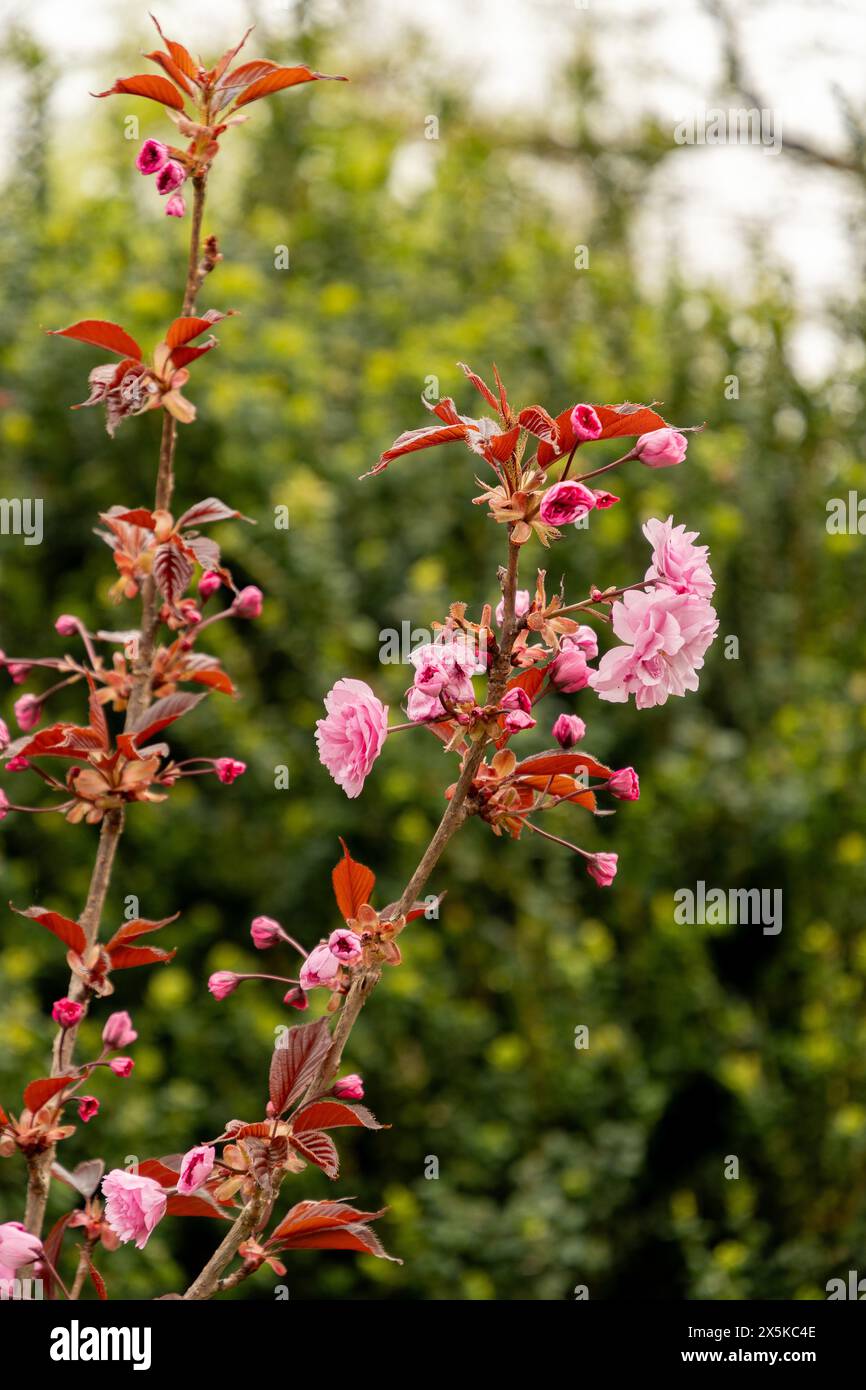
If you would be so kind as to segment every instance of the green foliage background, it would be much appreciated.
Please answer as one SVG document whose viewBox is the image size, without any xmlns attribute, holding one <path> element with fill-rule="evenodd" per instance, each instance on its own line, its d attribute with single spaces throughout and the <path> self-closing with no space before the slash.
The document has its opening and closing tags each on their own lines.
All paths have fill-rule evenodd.
<svg viewBox="0 0 866 1390">
<path fill-rule="evenodd" d="M 132 1081 L 96 1081 L 104 1112 L 65 1145 L 64 1162 L 175 1152 L 259 1112 L 274 1029 L 287 1020 L 277 992 L 254 983 L 219 1005 L 203 989 L 214 968 L 268 969 L 248 941 L 251 916 L 271 913 L 310 945 L 337 925 L 328 876 L 342 835 L 379 876 L 379 903 L 398 896 L 440 814 L 451 769 L 434 741 L 410 736 L 391 741 L 359 801 L 348 802 L 319 765 L 312 736 L 323 693 L 344 673 L 362 677 L 398 707 L 408 674 L 377 661 L 382 628 L 430 625 L 457 597 L 476 607 L 494 595 L 504 534 L 472 506 L 474 463 L 459 447 L 403 461 L 374 481 L 356 481 L 397 433 L 425 421 L 418 397 L 430 375 L 470 413 L 478 406 L 455 361 L 486 371 L 494 358 L 517 402 L 663 400 L 668 419 L 709 422 L 680 470 L 624 473 L 621 505 L 537 560 L 577 598 L 591 583 L 631 582 L 647 564 L 641 522 L 673 512 L 711 544 L 722 636 L 737 636 L 738 660 L 714 646 L 698 694 L 651 713 L 597 703 L 589 693 L 550 708 L 525 748 L 541 747 L 561 707 L 586 718 L 593 752 L 640 771 L 643 797 L 607 823 L 577 825 L 562 810 L 560 832 L 620 852 L 617 885 L 603 893 L 553 844 L 502 842 L 472 823 L 450 847 L 430 887 L 449 890 L 439 923 L 417 923 L 354 1033 L 347 1059 L 388 1131 L 343 1138 L 339 1193 L 390 1206 L 381 1234 L 403 1267 L 340 1254 L 296 1253 L 285 1280 L 292 1298 L 564 1299 L 585 1283 L 593 1298 L 823 1298 L 826 1279 L 863 1264 L 866 1138 L 863 663 L 858 624 L 865 575 L 863 540 L 826 534 L 826 499 L 865 485 L 863 380 L 860 307 L 834 310 L 840 364 L 817 389 L 797 379 L 789 350 L 799 311 L 787 281 L 768 264 L 749 303 L 682 281 L 674 253 L 658 293 L 640 289 L 631 234 L 640 190 L 671 139 L 647 125 L 617 154 L 594 143 L 610 109 L 589 46 L 564 66 L 555 96 L 568 173 L 585 191 L 578 220 L 560 215 L 531 124 L 478 116 L 457 79 L 444 81 L 417 35 L 384 54 L 359 50 L 359 5 L 330 29 L 306 6 L 293 44 L 260 27 L 255 50 L 352 74 L 352 86 L 301 89 L 251 107 L 251 123 L 228 138 L 213 177 L 205 230 L 218 232 L 226 259 L 207 283 L 201 305 L 240 310 L 189 385 L 200 420 L 180 433 L 178 503 L 215 492 L 260 522 L 219 528 L 234 573 L 268 595 L 261 622 L 216 628 L 211 641 L 244 692 L 237 703 L 213 696 L 177 733 L 187 754 L 232 753 L 251 769 L 232 789 L 182 783 L 165 806 L 132 811 L 111 893 L 109 923 L 135 893 L 146 916 L 183 912 L 164 940 L 180 949 L 173 965 L 120 977 L 114 1006 L 130 1008 L 139 1031 Z M 137 175 L 122 118 L 138 114 L 143 136 L 168 134 L 158 107 L 128 99 L 102 104 L 72 130 L 48 121 L 52 62 L 18 31 L 7 35 L 7 60 L 20 71 L 16 163 L 0 201 L 2 495 L 44 498 L 45 544 L 0 537 L 0 645 L 15 656 L 62 651 L 52 619 L 72 610 L 93 626 L 129 625 L 134 609 L 109 610 L 110 554 L 90 533 L 101 508 L 150 502 L 159 427 L 157 416 L 127 422 L 112 443 L 97 412 L 70 413 L 99 354 L 41 333 L 84 316 L 113 317 L 149 345 L 178 310 L 188 225 L 164 219 L 150 184 Z M 0 926 L 0 1098 L 15 1110 L 23 1081 L 46 1071 L 46 1015 L 68 978 L 58 943 L 4 910 Z M 0 839 L 3 899 L 78 914 L 85 896 L 96 834 L 50 817 L 8 817 Z M 212 1223 L 168 1219 L 141 1254 L 128 1247 L 100 1261 L 113 1297 L 145 1297 L 182 1286 L 214 1246 Z M 784 930 L 673 924 L 673 891 L 697 882 L 784 890 Z M 413 195 L 393 170 L 407 143 L 432 166 L 431 184 Z M 122 54 L 99 56 L 106 79 L 132 70 L 148 24 L 142 10 Z M 0 1218 L 21 1216 L 22 1164 L 0 1163 Z M 292 1182 L 291 1199 L 330 1193 L 325 1176 L 310 1170 Z M 266 1270 L 232 1296 L 272 1299 L 276 1279 Z M 440 113 L 440 141 L 423 141 L 425 113 Z M 573 269 L 576 241 L 591 246 L 590 270 Z M 276 765 L 289 765 L 291 790 L 274 791 Z M 272 528 L 278 504 L 290 506 L 290 531 Z M 589 1026 L 590 1050 L 575 1051 L 574 1029 Z M 724 399 L 727 374 L 739 375 L 740 399 Z M 739 1157 L 739 1180 L 724 1179 L 726 1155 Z M 273 268 L 279 246 L 290 248 L 290 271 Z M 68 1191 L 55 1185 L 50 1210 L 59 1215 Z M 95 1045 L 103 1009 L 82 1032 Z"/>
</svg>

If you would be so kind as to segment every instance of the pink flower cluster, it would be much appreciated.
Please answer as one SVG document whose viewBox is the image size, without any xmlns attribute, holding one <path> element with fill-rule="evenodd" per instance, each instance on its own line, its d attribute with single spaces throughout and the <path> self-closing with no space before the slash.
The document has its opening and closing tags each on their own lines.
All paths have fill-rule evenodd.
<svg viewBox="0 0 866 1390">
<path fill-rule="evenodd" d="M 410 660 L 415 669 L 413 684 L 407 693 L 407 711 L 410 719 L 417 724 L 445 718 L 448 706 L 474 700 L 475 694 L 471 677 L 486 670 L 486 663 L 480 660 L 476 648 L 461 634 L 450 634 L 430 643 L 426 643 L 411 653 Z"/>
<path fill-rule="evenodd" d="M 343 966 L 356 964 L 361 958 L 361 939 L 356 933 L 346 928 L 340 928 L 332 932 L 327 942 L 322 942 L 311 951 L 300 970 L 300 985 L 304 992 L 319 987 L 333 989 L 338 981 Z"/>
<path fill-rule="evenodd" d="M 166 1213 L 168 1198 L 172 1190 L 163 1187 L 155 1179 L 123 1169 L 115 1169 L 107 1174 L 101 1184 L 105 1199 L 105 1219 L 121 1243 L 133 1241 L 138 1249 L 144 1248 L 153 1231 Z M 200 1145 L 189 1150 L 181 1159 L 175 1191 L 182 1196 L 190 1196 L 207 1182 L 213 1170 L 216 1153 L 214 1146 Z"/>
<path fill-rule="evenodd" d="M 186 180 L 186 170 L 179 160 L 172 158 L 169 148 L 161 142 L 154 139 L 148 139 L 143 144 L 136 159 L 136 166 L 142 174 L 147 176 L 156 175 L 156 185 L 159 195 L 168 197 L 165 209 L 166 215 L 180 218 L 184 216 L 186 209 L 185 200 L 178 190 Z"/>
</svg>

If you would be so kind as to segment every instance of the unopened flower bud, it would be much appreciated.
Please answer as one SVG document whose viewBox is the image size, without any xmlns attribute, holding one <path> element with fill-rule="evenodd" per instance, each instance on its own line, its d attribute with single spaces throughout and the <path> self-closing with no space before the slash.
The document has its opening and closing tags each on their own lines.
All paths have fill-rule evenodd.
<svg viewBox="0 0 866 1390">
<path fill-rule="evenodd" d="M 233 605 L 233 611 L 239 617 L 251 619 L 257 618 L 261 615 L 263 603 L 263 593 L 257 586 L 247 586 L 238 593 Z"/>
<path fill-rule="evenodd" d="M 563 749 L 571 748 L 584 737 L 586 729 L 585 722 L 577 716 L 565 714 L 560 714 L 554 723 L 552 729 L 553 736 Z"/>
</svg>

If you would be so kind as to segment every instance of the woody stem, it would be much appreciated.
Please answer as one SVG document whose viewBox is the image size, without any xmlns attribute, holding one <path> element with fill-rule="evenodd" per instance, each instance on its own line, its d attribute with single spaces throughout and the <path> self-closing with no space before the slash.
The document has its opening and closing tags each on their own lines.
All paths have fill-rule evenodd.
<svg viewBox="0 0 866 1390">
<path fill-rule="evenodd" d="M 104 814 L 86 902 L 80 920 L 89 947 L 97 940 L 117 849 L 124 825 L 123 809 L 111 809 Z M 133 665 L 132 686 L 125 716 L 124 731 L 129 733 L 150 703 L 153 661 L 159 618 L 158 595 L 152 577 L 148 576 L 142 587 L 141 638 Z M 193 178 L 194 199 L 188 264 L 182 311 L 184 315 L 192 314 L 198 290 L 215 261 L 211 255 L 201 259 L 201 234 L 206 188 L 206 175 L 198 175 Z M 24 1224 L 32 1234 L 39 1235 L 43 1226 L 56 1145 L 28 1158 L 28 1181 Z M 168 411 L 164 411 L 155 493 L 155 509 L 169 509 L 173 491 L 173 467 L 177 424 Z M 72 1065 L 78 1026 L 58 1031 L 53 1042 L 51 1076 L 62 1075 Z M 88 992 L 79 977 L 72 973 L 68 989 L 68 998 L 87 1004 Z"/>
</svg>

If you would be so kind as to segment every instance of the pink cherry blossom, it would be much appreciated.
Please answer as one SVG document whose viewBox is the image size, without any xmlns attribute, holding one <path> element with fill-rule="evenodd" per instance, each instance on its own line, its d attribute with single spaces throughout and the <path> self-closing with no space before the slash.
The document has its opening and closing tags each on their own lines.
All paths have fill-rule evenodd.
<svg viewBox="0 0 866 1390">
<path fill-rule="evenodd" d="M 515 617 L 522 617 L 527 613 L 531 605 L 531 596 L 529 590 L 517 589 L 515 596 Z M 495 611 L 495 621 L 500 628 L 504 622 L 505 610 L 505 601 L 503 596 L 497 605 Z"/>
<path fill-rule="evenodd" d="M 184 197 L 179 193 L 174 193 L 167 200 L 164 211 L 165 215 L 180 218 L 184 217 L 186 210 L 186 205 Z"/>
<path fill-rule="evenodd" d="M 67 1029 L 77 1025 L 84 1016 L 85 1010 L 84 1005 L 65 997 L 53 1003 L 52 1012 L 52 1018 L 62 1029 Z"/>
<path fill-rule="evenodd" d="M 357 1074 L 350 1074 L 337 1079 L 332 1088 L 332 1094 L 337 1098 L 347 1100 L 361 1100 L 364 1096 L 364 1087 L 362 1077 Z"/>
<path fill-rule="evenodd" d="M 83 1095 L 78 1097 L 78 1114 L 82 1123 L 87 1123 L 98 1114 L 100 1107 L 100 1102 L 96 1097 Z"/>
<path fill-rule="evenodd" d="M 630 800 L 638 800 L 640 795 L 638 775 L 631 766 L 615 771 L 608 780 L 607 789 L 610 793 L 619 799 Z"/>
<path fill-rule="evenodd" d="M 233 972 L 225 971 L 214 972 L 209 978 L 207 988 L 215 999 L 220 1000 L 225 998 L 235 990 L 240 982 L 240 976 Z"/>
<path fill-rule="evenodd" d="M 183 184 L 186 178 L 186 171 L 178 161 L 170 159 L 158 170 L 156 184 L 160 196 L 172 193 Z"/>
<path fill-rule="evenodd" d="M 610 508 L 620 501 L 620 497 L 602 489 L 595 489 L 594 493 L 596 501 L 596 509 L 603 510 Z"/>
<path fill-rule="evenodd" d="M 365 780 L 382 749 L 387 733 L 388 708 L 381 703 L 367 684 L 357 679 L 345 678 L 337 682 L 325 699 L 326 718 L 317 722 L 316 735 L 320 760 L 349 798 L 356 798 L 362 790 Z"/>
<path fill-rule="evenodd" d="M 517 686 L 506 692 L 499 704 L 502 710 L 512 710 L 521 711 L 528 714 L 532 712 L 532 704 L 530 699 L 523 687 Z"/>
<path fill-rule="evenodd" d="M 605 887 L 611 884 L 616 875 L 618 857 L 617 853 L 610 853 L 600 852 L 588 857 L 587 870 L 590 875 L 600 886 Z"/>
<path fill-rule="evenodd" d="M 571 748 L 585 736 L 586 728 L 585 722 L 577 716 L 565 714 L 560 714 L 552 726 L 552 735 L 563 749 Z"/>
<path fill-rule="evenodd" d="M 582 442 L 598 439 L 602 432 L 602 425 L 596 412 L 593 407 L 587 404 L 579 403 L 574 406 L 570 415 L 570 423 L 576 439 Z"/>
<path fill-rule="evenodd" d="M 136 165 L 141 173 L 148 176 L 159 172 L 169 161 L 169 150 L 163 143 L 153 139 L 148 139 L 143 144 L 136 158 Z"/>
<path fill-rule="evenodd" d="M 114 1074 L 120 1078 L 125 1079 L 132 1073 L 135 1064 L 132 1058 L 123 1056 L 110 1060 L 108 1065 Z"/>
<path fill-rule="evenodd" d="M 688 441 L 683 434 L 669 427 L 664 427 L 647 433 L 639 437 L 634 447 L 634 455 L 645 465 L 654 468 L 673 466 L 682 462 L 686 455 Z"/>
<path fill-rule="evenodd" d="M 6 764 L 6 771 L 15 773 L 27 770 L 30 765 L 29 759 L 19 754 L 9 759 Z"/>
<path fill-rule="evenodd" d="M 328 948 L 337 959 L 344 964 L 355 964 L 361 957 L 361 939 L 356 933 L 346 928 L 339 928 L 332 933 L 328 940 Z"/>
<path fill-rule="evenodd" d="M 300 985 L 305 991 L 318 987 L 331 987 L 340 971 L 340 962 L 326 943 L 321 943 L 313 949 L 300 970 Z"/>
<path fill-rule="evenodd" d="M 138 1037 L 137 1031 L 133 1028 L 130 1014 L 125 1011 L 116 1011 L 109 1015 L 102 1033 L 102 1041 L 107 1048 L 114 1049 L 126 1048 L 132 1044 Z"/>
<path fill-rule="evenodd" d="M 8 727 L 4 720 L 0 717 L 0 753 L 8 747 L 11 740 Z"/>
<path fill-rule="evenodd" d="M 212 1146 L 200 1145 L 189 1150 L 183 1157 L 177 1184 L 177 1192 L 182 1195 L 190 1195 L 205 1183 L 210 1175 L 214 1165 L 216 1151 Z"/>
<path fill-rule="evenodd" d="M 561 526 L 572 523 L 587 515 L 596 505 L 596 498 L 594 492 L 582 483 L 566 480 L 553 485 L 543 495 L 539 513 L 541 521 L 550 526 Z"/>
<path fill-rule="evenodd" d="M 226 785 L 230 785 L 246 771 L 246 763 L 229 757 L 222 757 L 215 760 L 214 766 L 220 782 Z"/>
<path fill-rule="evenodd" d="M 652 547 L 652 562 L 645 575 L 646 580 L 660 580 L 679 593 L 692 593 L 707 599 L 711 598 L 716 586 L 708 563 L 709 547 L 694 545 L 699 533 L 687 531 L 682 524 L 674 526 L 672 515 L 664 522 L 656 518 L 648 520 L 643 527 L 643 532 Z"/>
<path fill-rule="evenodd" d="M 702 668 L 705 653 L 718 629 L 718 617 L 707 600 L 694 594 L 681 594 L 666 586 L 657 586 L 652 592 L 630 591 L 612 606 L 613 631 L 625 645 L 613 648 L 604 655 L 597 670 L 590 673 L 589 684 L 603 700 L 624 703 L 633 694 L 638 708 L 649 708 L 664 704 L 670 695 L 681 696 L 698 688 L 697 671 Z"/>
<path fill-rule="evenodd" d="M 522 710 L 511 710 L 506 714 L 503 723 L 504 729 L 510 734 L 517 733 L 536 726 L 537 722 L 531 715 Z"/>
<path fill-rule="evenodd" d="M 0 791 L 0 821 L 6 818 L 10 809 L 10 803 L 6 794 L 1 788 Z"/>
<path fill-rule="evenodd" d="M 122 1244 L 133 1240 L 138 1249 L 143 1249 L 156 1226 L 165 1214 L 167 1199 L 165 1191 L 154 1179 L 120 1169 L 115 1169 L 108 1173 L 102 1182 L 102 1191 L 106 1199 L 105 1218 L 109 1226 Z"/>
<path fill-rule="evenodd" d="M 0 1224 L 0 1265 L 14 1272 L 21 1266 L 34 1262 L 42 1256 L 42 1241 L 36 1236 L 30 1233 L 20 1221 L 11 1221 Z"/>
</svg>

